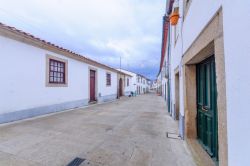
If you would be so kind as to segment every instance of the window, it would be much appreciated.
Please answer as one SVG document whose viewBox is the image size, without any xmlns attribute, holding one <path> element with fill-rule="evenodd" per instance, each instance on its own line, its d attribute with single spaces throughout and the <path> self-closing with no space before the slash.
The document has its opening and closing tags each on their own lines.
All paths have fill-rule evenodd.
<svg viewBox="0 0 250 166">
<path fill-rule="evenodd" d="M 49 55 L 47 55 L 46 58 L 46 87 L 67 87 L 68 85 L 68 61 L 64 59 Z"/>
<path fill-rule="evenodd" d="M 111 74 L 110 73 L 106 73 L 106 84 L 107 86 L 111 86 Z"/>
<path fill-rule="evenodd" d="M 65 63 L 63 62 L 52 59 L 50 59 L 49 62 L 49 83 L 58 84 L 65 84 Z"/>
<path fill-rule="evenodd" d="M 127 78 L 127 86 L 129 86 L 129 78 Z"/>
</svg>

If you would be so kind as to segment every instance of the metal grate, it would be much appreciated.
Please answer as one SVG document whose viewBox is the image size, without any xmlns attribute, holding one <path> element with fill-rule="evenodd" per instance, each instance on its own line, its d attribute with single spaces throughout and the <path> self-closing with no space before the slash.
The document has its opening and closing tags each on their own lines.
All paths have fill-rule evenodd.
<svg viewBox="0 0 250 166">
<path fill-rule="evenodd" d="M 67 166 L 78 166 L 87 159 L 84 159 L 76 157 L 75 159 L 70 162 Z"/>
<path fill-rule="evenodd" d="M 175 133 L 166 132 L 166 136 L 167 138 L 176 139 L 181 139 L 181 136 Z"/>
</svg>

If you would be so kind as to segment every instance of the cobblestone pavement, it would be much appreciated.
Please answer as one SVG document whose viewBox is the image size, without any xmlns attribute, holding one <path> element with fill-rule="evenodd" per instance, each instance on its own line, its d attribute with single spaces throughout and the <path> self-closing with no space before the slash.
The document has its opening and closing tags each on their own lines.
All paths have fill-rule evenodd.
<svg viewBox="0 0 250 166">
<path fill-rule="evenodd" d="M 80 166 L 191 166 L 195 165 L 192 157 L 185 142 L 181 140 L 166 138 L 166 132 L 177 133 L 178 124 L 168 114 L 166 110 L 166 106 L 162 98 L 153 94 L 148 94 L 130 98 L 125 98 L 113 102 L 87 107 L 27 120 L 6 124 L 0 126 L 0 165 L 3 166 L 43 166 L 62 166 L 66 165 L 76 157 L 87 159 Z"/>
</svg>

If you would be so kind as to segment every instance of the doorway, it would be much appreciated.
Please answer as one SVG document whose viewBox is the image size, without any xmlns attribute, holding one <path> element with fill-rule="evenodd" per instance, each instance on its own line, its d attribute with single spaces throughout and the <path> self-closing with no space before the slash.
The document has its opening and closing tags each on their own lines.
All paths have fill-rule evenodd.
<svg viewBox="0 0 250 166">
<path fill-rule="evenodd" d="M 217 109 L 217 99 L 216 80 L 215 65 L 215 61 L 214 56 L 213 56 L 200 63 L 196 66 L 197 71 L 196 76 L 197 74 L 197 133 L 198 139 L 202 146 L 213 159 L 214 157 L 217 161 L 218 159 L 218 142 Z"/>
<path fill-rule="evenodd" d="M 179 101 L 180 101 L 179 96 L 179 92 L 180 94 L 179 89 L 179 73 L 178 71 L 175 75 L 175 119 L 178 120 L 179 120 L 179 113 L 180 111 L 179 104 L 180 106 Z"/>
<path fill-rule="evenodd" d="M 165 82 L 165 85 L 164 90 L 165 88 L 164 95 L 165 93 L 164 98 L 166 102 L 167 96 L 167 87 Z"/>
<path fill-rule="evenodd" d="M 90 70 L 90 102 L 96 101 L 96 71 L 94 70 Z"/>
<path fill-rule="evenodd" d="M 167 103 L 168 111 L 171 115 L 171 109 L 170 111 L 171 107 L 170 94 L 170 81 L 168 78 L 167 83 Z"/>
<path fill-rule="evenodd" d="M 123 82 L 121 77 L 119 80 L 119 97 L 121 97 L 123 93 L 122 94 L 123 90 Z"/>
</svg>

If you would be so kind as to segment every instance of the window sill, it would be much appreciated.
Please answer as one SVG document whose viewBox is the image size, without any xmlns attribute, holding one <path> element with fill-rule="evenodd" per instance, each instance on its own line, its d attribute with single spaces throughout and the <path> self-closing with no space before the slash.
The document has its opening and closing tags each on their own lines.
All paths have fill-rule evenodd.
<svg viewBox="0 0 250 166">
<path fill-rule="evenodd" d="M 62 84 L 52 83 L 46 83 L 46 87 L 68 87 L 68 84 L 66 83 Z"/>
</svg>

